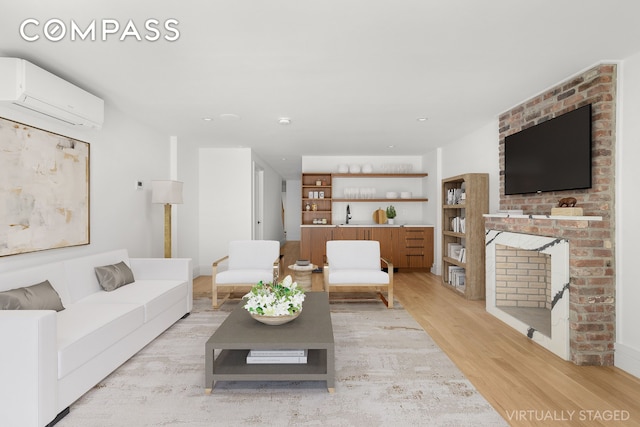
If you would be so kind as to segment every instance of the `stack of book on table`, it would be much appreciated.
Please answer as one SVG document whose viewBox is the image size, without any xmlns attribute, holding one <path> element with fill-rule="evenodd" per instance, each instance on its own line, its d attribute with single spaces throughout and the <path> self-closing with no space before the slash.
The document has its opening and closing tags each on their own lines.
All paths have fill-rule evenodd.
<svg viewBox="0 0 640 427">
<path fill-rule="evenodd" d="M 277 350 L 250 350 L 246 358 L 246 364 L 306 364 L 307 360 L 308 350 L 296 349 L 279 349 Z"/>
</svg>

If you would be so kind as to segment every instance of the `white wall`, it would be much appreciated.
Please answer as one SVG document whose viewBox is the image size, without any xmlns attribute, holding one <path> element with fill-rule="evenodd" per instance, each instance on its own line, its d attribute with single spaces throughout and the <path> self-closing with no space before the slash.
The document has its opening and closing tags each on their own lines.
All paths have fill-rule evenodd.
<svg viewBox="0 0 640 427">
<path fill-rule="evenodd" d="M 640 223 L 637 216 L 640 211 L 640 199 L 638 195 L 638 182 L 640 182 L 640 169 L 637 164 L 640 157 L 640 81 L 640 52 L 622 62 L 619 72 L 619 87 L 618 122 L 616 150 L 616 311 L 617 329 L 615 351 L 615 365 L 640 378 L 640 311 L 637 307 L 640 303 L 640 286 L 638 286 L 638 275 L 635 266 L 640 256 Z"/>
<path fill-rule="evenodd" d="M 264 170 L 264 194 L 263 239 L 284 241 L 284 229 L 281 217 L 281 198 L 282 178 L 248 148 L 199 148 L 198 153 L 198 237 L 198 253 L 196 258 L 200 264 L 195 275 L 211 275 L 211 263 L 227 254 L 229 241 L 234 240 L 251 239 L 253 219 L 253 161 Z M 186 223 L 187 227 L 193 226 Z"/>
<path fill-rule="evenodd" d="M 438 165 L 437 172 L 437 181 L 435 185 L 437 193 L 433 198 L 433 206 L 438 207 L 442 204 L 441 183 L 442 179 L 467 173 L 489 173 L 489 211 L 494 212 L 498 210 L 500 197 L 499 184 L 499 160 L 498 143 L 499 139 L 498 122 L 497 118 L 481 128 L 443 147 L 439 148 L 427 156 Z M 442 229 L 441 213 L 438 209 L 435 222 L 435 260 L 441 259 L 442 249 L 442 239 L 440 238 Z M 441 275 L 441 262 L 436 262 L 433 270 L 434 274 Z"/>
<path fill-rule="evenodd" d="M 199 153 L 199 248 L 200 274 L 210 275 L 211 263 L 227 254 L 228 242 L 234 240 L 251 239 L 252 201 L 252 173 L 251 150 L 247 148 L 200 148 Z"/>
<path fill-rule="evenodd" d="M 494 212 L 498 211 L 500 198 L 499 185 L 499 160 L 498 143 L 499 139 L 498 122 L 497 118 L 481 128 L 449 144 L 442 148 L 441 179 L 468 173 L 489 173 L 489 211 Z"/>
<path fill-rule="evenodd" d="M 283 204 L 282 197 L 282 177 L 273 169 L 259 157 L 254 153 L 252 153 L 252 159 L 263 171 L 264 180 L 263 185 L 263 240 L 276 240 L 283 244 L 285 240 L 284 229 L 284 225 L 282 217 Z"/>
<path fill-rule="evenodd" d="M 79 130 L 0 105 L 0 116 L 90 143 L 90 245 L 17 255 L 0 258 L 0 270 L 10 270 L 118 248 L 127 248 L 131 257 L 163 257 L 163 211 L 161 206 L 151 204 L 150 180 L 168 178 L 169 152 L 169 138 L 131 120 L 107 103 L 105 107 L 105 123 L 101 131 Z M 135 190 L 135 183 L 138 179 L 144 182 L 144 190 Z"/>
<path fill-rule="evenodd" d="M 300 229 L 301 223 L 301 213 L 300 211 L 302 203 L 301 190 L 302 192 L 301 180 L 287 180 L 286 185 L 285 219 L 285 224 L 286 240 L 295 241 L 299 241 L 301 238 L 301 233 Z"/>
<path fill-rule="evenodd" d="M 178 139 L 178 150 L 176 162 L 178 175 L 177 179 L 183 182 L 183 204 L 176 207 L 178 224 L 177 227 L 177 253 L 173 256 L 184 258 L 191 258 L 194 277 L 200 275 L 200 254 L 199 250 L 200 234 L 200 223 L 199 225 L 200 212 L 199 208 L 200 204 L 199 161 L 199 151 L 191 141 L 186 141 L 182 139 Z"/>
</svg>

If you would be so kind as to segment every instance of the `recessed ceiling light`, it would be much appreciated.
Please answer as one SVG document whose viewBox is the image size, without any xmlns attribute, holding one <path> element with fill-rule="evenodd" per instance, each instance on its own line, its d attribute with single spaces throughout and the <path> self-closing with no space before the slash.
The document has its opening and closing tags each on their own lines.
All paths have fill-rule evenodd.
<svg viewBox="0 0 640 427">
<path fill-rule="evenodd" d="M 429 119 L 426 117 L 420 117 L 416 119 L 418 120 L 417 121 L 421 122 L 425 122 Z"/>
<path fill-rule="evenodd" d="M 395 145 L 389 145 L 386 147 L 390 148 L 390 149 L 395 147 Z"/>
<path fill-rule="evenodd" d="M 219 118 L 225 121 L 232 121 L 239 120 L 240 118 L 240 116 L 236 114 L 228 113 L 224 113 L 226 114 L 220 114 Z"/>
<path fill-rule="evenodd" d="M 213 121 L 213 118 L 209 117 L 203 117 L 202 120 L 205 121 L 210 122 L 208 121 Z"/>
<path fill-rule="evenodd" d="M 279 124 L 284 125 L 289 125 L 291 123 L 291 119 L 287 118 L 280 118 L 278 122 Z"/>
</svg>

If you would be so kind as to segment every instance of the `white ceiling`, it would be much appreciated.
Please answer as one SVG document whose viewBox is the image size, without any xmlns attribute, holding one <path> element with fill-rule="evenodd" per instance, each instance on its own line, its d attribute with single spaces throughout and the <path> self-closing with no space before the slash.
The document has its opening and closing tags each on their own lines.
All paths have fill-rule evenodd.
<svg viewBox="0 0 640 427">
<path fill-rule="evenodd" d="M 581 70 L 603 60 L 618 60 L 640 51 L 640 3 L 636 0 L 265 0 L 116 0 L 84 2 L 77 0 L 0 0 L 0 56 L 22 57 L 98 95 L 109 104 L 164 133 L 177 136 L 180 144 L 229 147 L 250 147 L 287 179 L 299 176 L 301 155 L 421 155 L 477 129 L 510 107 Z M 26 42 L 19 34 L 20 23 L 29 18 L 39 19 L 41 27 L 29 27 L 30 34 L 42 34 L 42 27 L 51 17 L 86 28 L 92 20 L 115 19 L 123 26 L 131 19 L 143 37 L 150 34 L 144 27 L 146 19 L 177 19 L 180 36 L 177 41 L 118 40 L 123 31 L 102 41 L 76 40 Z M 293 121 L 288 127 L 277 124 L 280 117 L 289 117 Z M 222 120 L 221 114 L 238 114 L 239 120 Z M 429 117 L 427 122 L 418 122 L 417 117 Z"/>
</svg>

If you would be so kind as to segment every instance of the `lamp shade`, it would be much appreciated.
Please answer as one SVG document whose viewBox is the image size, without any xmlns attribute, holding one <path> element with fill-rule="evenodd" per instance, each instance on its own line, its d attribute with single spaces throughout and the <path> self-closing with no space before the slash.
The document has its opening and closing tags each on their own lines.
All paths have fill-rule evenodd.
<svg viewBox="0 0 640 427">
<path fill-rule="evenodd" d="M 183 202 L 182 192 L 183 188 L 183 182 L 168 180 L 151 181 L 152 187 L 152 203 L 167 204 L 182 204 Z"/>
</svg>

